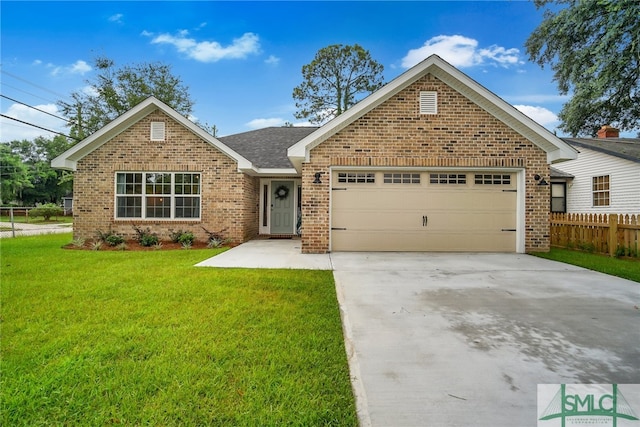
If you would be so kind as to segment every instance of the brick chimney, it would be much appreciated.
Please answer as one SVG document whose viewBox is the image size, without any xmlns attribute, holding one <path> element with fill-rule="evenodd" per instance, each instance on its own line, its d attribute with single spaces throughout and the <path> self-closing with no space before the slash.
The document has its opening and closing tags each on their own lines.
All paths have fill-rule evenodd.
<svg viewBox="0 0 640 427">
<path fill-rule="evenodd" d="M 597 132 L 597 137 L 602 139 L 607 138 L 619 138 L 619 130 L 609 125 L 603 125 Z"/>
</svg>

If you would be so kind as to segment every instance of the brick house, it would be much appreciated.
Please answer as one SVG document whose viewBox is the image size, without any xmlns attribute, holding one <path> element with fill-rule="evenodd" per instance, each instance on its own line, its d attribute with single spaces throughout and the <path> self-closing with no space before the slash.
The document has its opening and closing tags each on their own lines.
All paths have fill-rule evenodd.
<svg viewBox="0 0 640 427">
<path fill-rule="evenodd" d="M 53 160 L 52 167 L 74 170 L 74 237 L 93 238 L 97 230 L 109 230 L 132 237 L 132 224 L 150 228 L 165 238 L 171 229 L 188 229 L 201 239 L 206 237 L 203 227 L 211 231 L 223 230 L 236 243 L 264 235 L 290 236 L 300 233 L 305 254 L 344 250 L 405 251 L 487 251 L 510 252 L 546 251 L 549 247 L 548 214 L 550 200 L 548 183 L 550 164 L 576 158 L 577 151 L 435 54 L 414 67 L 320 128 L 267 128 L 216 139 L 158 100 L 151 97 Z"/>
</svg>

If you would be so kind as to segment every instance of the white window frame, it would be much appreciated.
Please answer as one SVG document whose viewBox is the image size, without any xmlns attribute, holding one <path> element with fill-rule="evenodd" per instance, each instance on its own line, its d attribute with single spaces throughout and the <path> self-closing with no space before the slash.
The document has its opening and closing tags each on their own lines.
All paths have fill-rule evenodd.
<svg viewBox="0 0 640 427">
<path fill-rule="evenodd" d="M 117 220 L 139 220 L 162 221 L 200 221 L 202 214 L 202 174 L 199 172 L 178 172 L 156 171 L 117 171 L 114 176 L 114 218 Z M 118 176 L 122 174 L 142 174 L 141 188 L 142 192 L 139 194 L 118 193 Z M 155 174 L 161 174 L 170 175 L 170 193 L 164 194 L 147 194 L 146 189 L 147 186 L 146 177 Z M 165 197 L 170 198 L 170 217 L 153 217 L 147 216 L 147 200 L 152 197 Z M 141 216 L 118 216 L 118 197 L 137 197 L 141 198 Z M 176 199 L 182 197 L 197 198 L 198 217 L 176 217 Z M 176 175 L 198 175 L 198 193 L 194 194 L 181 194 L 176 192 Z"/>
<path fill-rule="evenodd" d="M 593 176 L 591 185 L 592 201 L 592 207 L 597 208 L 607 208 L 611 206 L 611 177 L 608 173 L 607 175 L 603 175 Z M 602 204 L 596 204 L 596 200 L 602 201 Z M 606 188 L 595 188 L 598 186 L 604 187 L 606 184 Z"/>
</svg>

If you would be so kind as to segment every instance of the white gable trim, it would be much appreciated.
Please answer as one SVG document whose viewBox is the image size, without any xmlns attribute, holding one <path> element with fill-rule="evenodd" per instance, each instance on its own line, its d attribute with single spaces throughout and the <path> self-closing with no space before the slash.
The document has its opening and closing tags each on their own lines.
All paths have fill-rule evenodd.
<svg viewBox="0 0 640 427">
<path fill-rule="evenodd" d="M 77 162 L 154 111 L 158 109 L 220 151 L 238 163 L 238 170 L 253 169 L 252 163 L 186 118 L 170 107 L 154 97 L 150 97 L 75 145 L 51 161 L 52 168 L 76 171 L 77 167 Z"/>
<path fill-rule="evenodd" d="M 430 73 L 474 102 L 488 112 L 545 151 L 548 163 L 554 163 L 577 158 L 577 151 L 545 128 L 522 113 L 514 107 L 436 55 L 432 55 L 387 84 L 345 112 L 289 148 L 288 155 L 295 168 L 300 171 L 302 163 L 309 161 L 309 154 L 312 149 L 370 111 L 374 109 L 394 95 L 412 84 L 425 75 Z"/>
</svg>

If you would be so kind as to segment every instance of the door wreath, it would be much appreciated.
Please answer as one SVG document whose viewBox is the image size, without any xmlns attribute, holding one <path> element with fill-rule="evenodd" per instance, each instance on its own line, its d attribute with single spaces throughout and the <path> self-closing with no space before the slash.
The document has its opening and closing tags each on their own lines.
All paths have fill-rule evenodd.
<svg viewBox="0 0 640 427">
<path fill-rule="evenodd" d="M 280 185 L 275 191 L 275 195 L 276 199 L 281 200 L 283 200 L 287 198 L 289 193 L 289 189 L 288 187 L 284 185 Z"/>
</svg>

